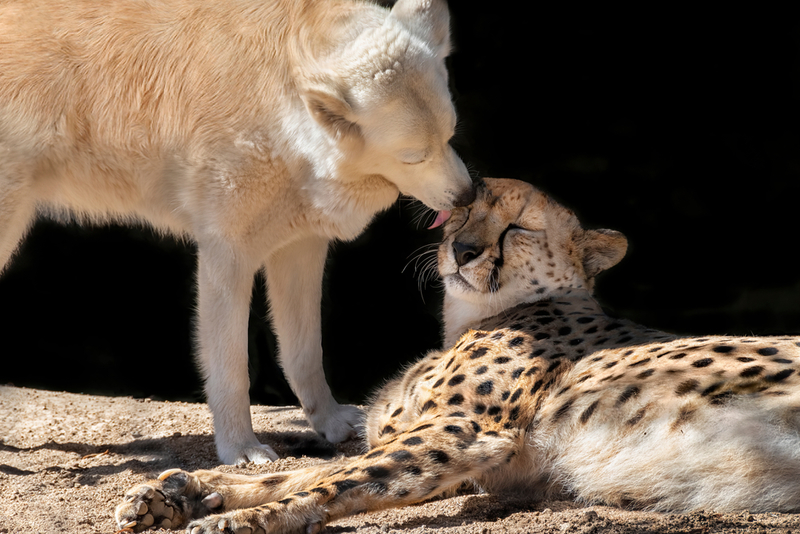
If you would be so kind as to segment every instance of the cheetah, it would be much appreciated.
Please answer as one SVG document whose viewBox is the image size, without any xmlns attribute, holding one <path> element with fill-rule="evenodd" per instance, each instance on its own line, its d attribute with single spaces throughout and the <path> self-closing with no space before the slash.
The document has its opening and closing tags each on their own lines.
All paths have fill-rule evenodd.
<svg viewBox="0 0 800 534">
<path fill-rule="evenodd" d="M 575 215 L 526 182 L 504 179 L 484 179 L 473 205 L 453 210 L 438 251 L 439 272 L 445 286 L 445 350 L 431 352 L 382 389 L 370 404 L 365 429 L 369 450 L 355 459 L 346 458 L 296 471 L 254 476 L 205 471 L 167 470 L 154 481 L 132 488 L 115 511 L 119 526 L 137 532 L 151 526 L 176 527 L 187 524 L 191 534 L 229 533 L 318 532 L 326 523 L 351 514 L 412 504 L 438 495 L 468 481 L 487 492 L 521 492 L 533 499 L 569 497 L 585 502 L 679 513 L 704 508 L 717 510 L 788 511 L 800 509 L 800 390 L 797 386 L 799 337 L 681 337 L 608 316 L 591 294 L 596 276 L 623 259 L 628 241 L 619 231 L 583 229 Z"/>
</svg>

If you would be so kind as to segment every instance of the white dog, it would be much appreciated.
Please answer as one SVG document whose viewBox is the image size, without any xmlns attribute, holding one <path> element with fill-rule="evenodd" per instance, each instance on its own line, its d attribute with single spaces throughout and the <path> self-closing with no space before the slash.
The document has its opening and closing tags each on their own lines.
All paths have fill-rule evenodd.
<svg viewBox="0 0 800 534">
<path fill-rule="evenodd" d="M 163 231 L 192 238 L 198 245 L 199 360 L 214 421 L 218 454 L 223 463 L 276 459 L 273 449 L 256 441 L 249 414 L 247 359 L 248 308 L 255 271 L 265 268 L 273 319 L 285 372 L 314 429 L 333 443 L 350 437 L 359 419 L 358 410 L 336 404 L 326 383 L 321 363 L 320 307 L 322 270 L 330 240 L 355 238 L 378 212 L 390 206 L 401 193 L 414 196 L 432 209 L 444 211 L 472 201 L 472 185 L 466 168 L 448 144 L 456 124 L 443 61 L 449 50 L 449 18 L 444 0 L 400 0 L 390 9 L 359 0 L 109 0 L 10 0 L 0 4 L 0 267 L 6 264 L 38 211 L 90 221 L 144 221 Z"/>
</svg>

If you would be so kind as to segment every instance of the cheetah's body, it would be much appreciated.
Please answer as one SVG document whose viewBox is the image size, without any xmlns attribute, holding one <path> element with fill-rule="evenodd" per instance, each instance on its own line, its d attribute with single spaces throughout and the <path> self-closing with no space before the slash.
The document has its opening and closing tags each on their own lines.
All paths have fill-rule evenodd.
<svg viewBox="0 0 800 534">
<path fill-rule="evenodd" d="M 487 179 L 488 186 L 469 209 L 452 214 L 439 255 L 440 270 L 448 290 L 446 301 L 447 338 L 465 331 L 452 348 L 429 354 L 380 391 L 368 412 L 367 437 L 371 451 L 348 463 L 341 461 L 288 473 L 250 477 L 204 471 L 189 473 L 166 472 L 161 480 L 134 488 L 116 513 L 119 522 L 136 530 L 165 518 L 174 525 L 215 512 L 191 524 L 192 532 L 281 532 L 316 528 L 347 514 L 419 502 L 471 479 L 488 492 L 525 491 L 533 498 L 565 493 L 585 501 L 677 511 L 699 508 L 769 510 L 800 509 L 800 388 L 796 387 L 800 338 L 681 338 L 607 316 L 590 294 L 595 274 L 615 264 L 624 254 L 626 239 L 615 232 L 583 230 L 573 215 L 525 183 Z M 480 317 L 480 309 L 502 312 L 491 318 Z"/>
</svg>

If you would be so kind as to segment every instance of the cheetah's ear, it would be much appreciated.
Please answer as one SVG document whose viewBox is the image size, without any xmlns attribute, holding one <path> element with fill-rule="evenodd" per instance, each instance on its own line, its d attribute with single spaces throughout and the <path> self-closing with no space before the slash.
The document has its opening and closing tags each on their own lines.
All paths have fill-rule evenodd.
<svg viewBox="0 0 800 534">
<path fill-rule="evenodd" d="M 584 235 L 583 242 L 583 261 L 584 271 L 587 277 L 591 278 L 595 276 L 599 273 L 615 265 L 623 258 L 626 252 L 628 244 L 627 239 L 623 234 L 617 231 L 605 229 L 598 230 L 587 230 Z"/>
</svg>

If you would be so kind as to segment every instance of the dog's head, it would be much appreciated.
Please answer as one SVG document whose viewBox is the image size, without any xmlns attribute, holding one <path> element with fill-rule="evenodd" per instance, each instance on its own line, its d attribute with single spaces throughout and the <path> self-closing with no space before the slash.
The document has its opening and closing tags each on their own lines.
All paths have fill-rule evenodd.
<svg viewBox="0 0 800 534">
<path fill-rule="evenodd" d="M 373 11 L 370 16 L 361 16 L 356 34 L 337 54 L 303 83 L 300 90 L 306 108 L 340 152 L 339 167 L 346 176 L 380 175 L 396 186 L 401 193 L 415 197 L 431 208 L 441 211 L 469 204 L 474 197 L 473 185 L 466 168 L 449 143 L 456 127 L 456 117 L 449 93 L 444 59 L 449 52 L 449 14 L 444 0 L 399 0 L 390 11 Z"/>
</svg>

